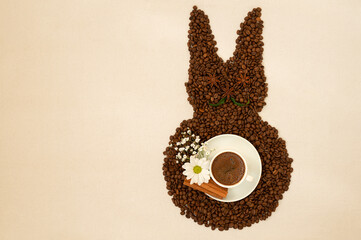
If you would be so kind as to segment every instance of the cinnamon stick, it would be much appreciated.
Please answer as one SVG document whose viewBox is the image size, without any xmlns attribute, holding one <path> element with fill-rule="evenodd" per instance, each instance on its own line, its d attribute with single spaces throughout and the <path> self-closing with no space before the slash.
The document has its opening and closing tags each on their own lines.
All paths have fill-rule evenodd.
<svg viewBox="0 0 361 240">
<path fill-rule="evenodd" d="M 211 179 L 210 179 L 208 183 L 204 183 L 204 185 L 202 184 L 201 186 L 207 189 L 209 189 L 207 188 L 213 189 L 218 192 L 223 196 L 223 194 L 225 198 L 226 197 L 228 192 L 228 189 L 220 186 L 217 184 Z"/>
<path fill-rule="evenodd" d="M 224 198 L 227 196 L 228 190 L 227 188 L 224 188 L 218 185 L 211 179 L 210 180 L 208 183 L 204 183 L 200 185 L 196 184 L 190 184 L 190 180 L 185 179 L 184 184 L 196 190 L 198 190 L 213 196 L 217 198 L 223 199 Z"/>
<path fill-rule="evenodd" d="M 190 182 L 186 180 L 184 182 L 185 185 L 190 187 L 194 189 L 208 194 L 213 196 L 217 198 L 221 198 L 223 197 L 214 192 L 209 190 L 205 189 L 199 185 L 197 184 L 190 184 Z"/>
</svg>

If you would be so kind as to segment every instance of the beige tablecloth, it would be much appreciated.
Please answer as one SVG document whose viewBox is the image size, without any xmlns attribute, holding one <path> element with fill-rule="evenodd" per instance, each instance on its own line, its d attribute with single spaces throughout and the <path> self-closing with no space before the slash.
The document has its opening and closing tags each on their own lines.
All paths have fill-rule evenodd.
<svg viewBox="0 0 361 240">
<path fill-rule="evenodd" d="M 0 239 L 7 240 L 35 239 L 39 240 L 152 239 L 223 239 L 295 239 L 358 239 L 361 222 L 361 155 L 360 151 L 361 115 L 361 1 L 350 1 L 235 1 L 133 1 L 129 0 L 113 1 L 25 1 L 3 0 L 0 4 Z M 184 84 L 187 79 L 188 62 L 187 35 L 190 11 L 195 3 L 209 15 L 221 58 L 229 59 L 235 47 L 236 32 L 247 13 L 254 7 L 262 7 L 264 24 L 264 63 L 269 89 L 267 104 L 260 116 L 278 129 L 281 137 L 285 139 L 290 156 L 294 158 L 292 183 L 276 211 L 270 218 L 241 231 L 214 232 L 180 215 L 167 194 L 162 174 L 163 151 L 168 143 L 168 139 L 182 120 L 192 117 L 192 109 L 188 102 Z"/>
</svg>

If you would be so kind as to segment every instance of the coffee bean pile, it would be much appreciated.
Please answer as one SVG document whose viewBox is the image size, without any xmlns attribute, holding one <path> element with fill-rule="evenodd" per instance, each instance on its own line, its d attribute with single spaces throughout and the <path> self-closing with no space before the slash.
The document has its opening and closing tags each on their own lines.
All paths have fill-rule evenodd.
<svg viewBox="0 0 361 240">
<path fill-rule="evenodd" d="M 258 113 L 264 107 L 267 94 L 267 85 L 262 62 L 263 44 L 262 37 L 263 22 L 260 18 L 262 9 L 256 8 L 249 12 L 237 33 L 236 48 L 233 56 L 225 62 L 217 55 L 217 47 L 209 24 L 209 20 L 202 10 L 194 7 L 190 17 L 190 24 L 188 48 L 190 53 L 189 81 L 185 84 L 189 95 L 188 100 L 194 108 L 193 118 L 182 122 L 174 135 L 170 136 L 170 144 L 174 144 L 182 139 L 181 133 L 189 128 L 205 141 L 219 134 L 234 134 L 244 137 L 254 145 L 261 156 L 262 168 L 262 175 L 259 183 L 255 190 L 246 198 L 236 202 L 226 203 L 217 201 L 210 198 L 203 193 L 183 185 L 184 178 L 182 164 L 176 162 L 177 151 L 171 147 L 167 147 L 164 153 L 163 175 L 166 182 L 166 186 L 174 204 L 180 208 L 180 214 L 192 219 L 201 225 L 222 231 L 230 228 L 241 229 L 268 218 L 277 207 L 279 200 L 283 198 L 283 193 L 288 190 L 292 171 L 291 164 L 293 160 L 288 156 L 285 141 L 278 136 L 278 130 L 262 120 Z M 225 103 L 215 107 L 208 104 L 219 102 L 222 98 L 226 99 Z M 239 106 L 233 103 L 232 98 L 241 103 L 250 103 L 245 106 Z"/>
</svg>

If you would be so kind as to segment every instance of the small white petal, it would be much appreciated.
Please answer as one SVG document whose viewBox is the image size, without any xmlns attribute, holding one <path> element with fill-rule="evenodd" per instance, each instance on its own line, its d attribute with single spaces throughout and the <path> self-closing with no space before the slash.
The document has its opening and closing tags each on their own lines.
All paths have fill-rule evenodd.
<svg viewBox="0 0 361 240">
<path fill-rule="evenodd" d="M 187 176 L 193 177 L 194 174 L 196 174 L 192 171 L 194 170 L 189 169 L 185 169 L 187 170 L 183 171 L 183 174 Z"/>
<path fill-rule="evenodd" d="M 190 184 L 192 184 L 197 181 L 196 180 L 198 181 L 198 176 L 196 175 L 195 175 L 191 178 Z M 196 178 L 197 178 L 197 179 L 196 179 Z"/>
<path fill-rule="evenodd" d="M 208 175 L 204 175 L 205 181 L 205 183 L 208 183 L 210 179 L 210 176 Z"/>
<path fill-rule="evenodd" d="M 191 156 L 190 159 L 190 163 L 193 168 L 195 166 L 197 162 L 196 163 L 196 158 L 193 156 Z"/>
<path fill-rule="evenodd" d="M 181 167 L 185 169 L 191 168 L 190 167 L 190 163 L 186 163 Z"/>
<path fill-rule="evenodd" d="M 187 178 L 188 180 L 194 177 L 195 173 L 193 172 L 191 172 L 191 174 L 190 172 L 188 176 L 187 174 Z"/>
<path fill-rule="evenodd" d="M 202 174 L 198 174 L 198 185 L 201 185 L 204 181 L 205 180 Z"/>
<path fill-rule="evenodd" d="M 201 164 L 202 169 L 209 169 L 210 163 L 210 161 L 206 160 L 208 161 L 204 161 L 202 165 Z"/>
</svg>

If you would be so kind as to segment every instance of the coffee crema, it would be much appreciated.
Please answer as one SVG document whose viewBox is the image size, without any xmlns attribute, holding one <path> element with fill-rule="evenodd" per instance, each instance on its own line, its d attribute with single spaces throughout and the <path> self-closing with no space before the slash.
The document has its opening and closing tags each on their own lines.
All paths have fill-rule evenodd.
<svg viewBox="0 0 361 240">
<path fill-rule="evenodd" d="M 214 178 L 220 183 L 224 185 L 233 185 L 237 183 L 241 180 L 244 175 L 245 171 L 245 165 L 243 159 L 238 155 L 232 152 L 226 152 L 219 154 L 213 161 L 211 169 Z"/>
</svg>

